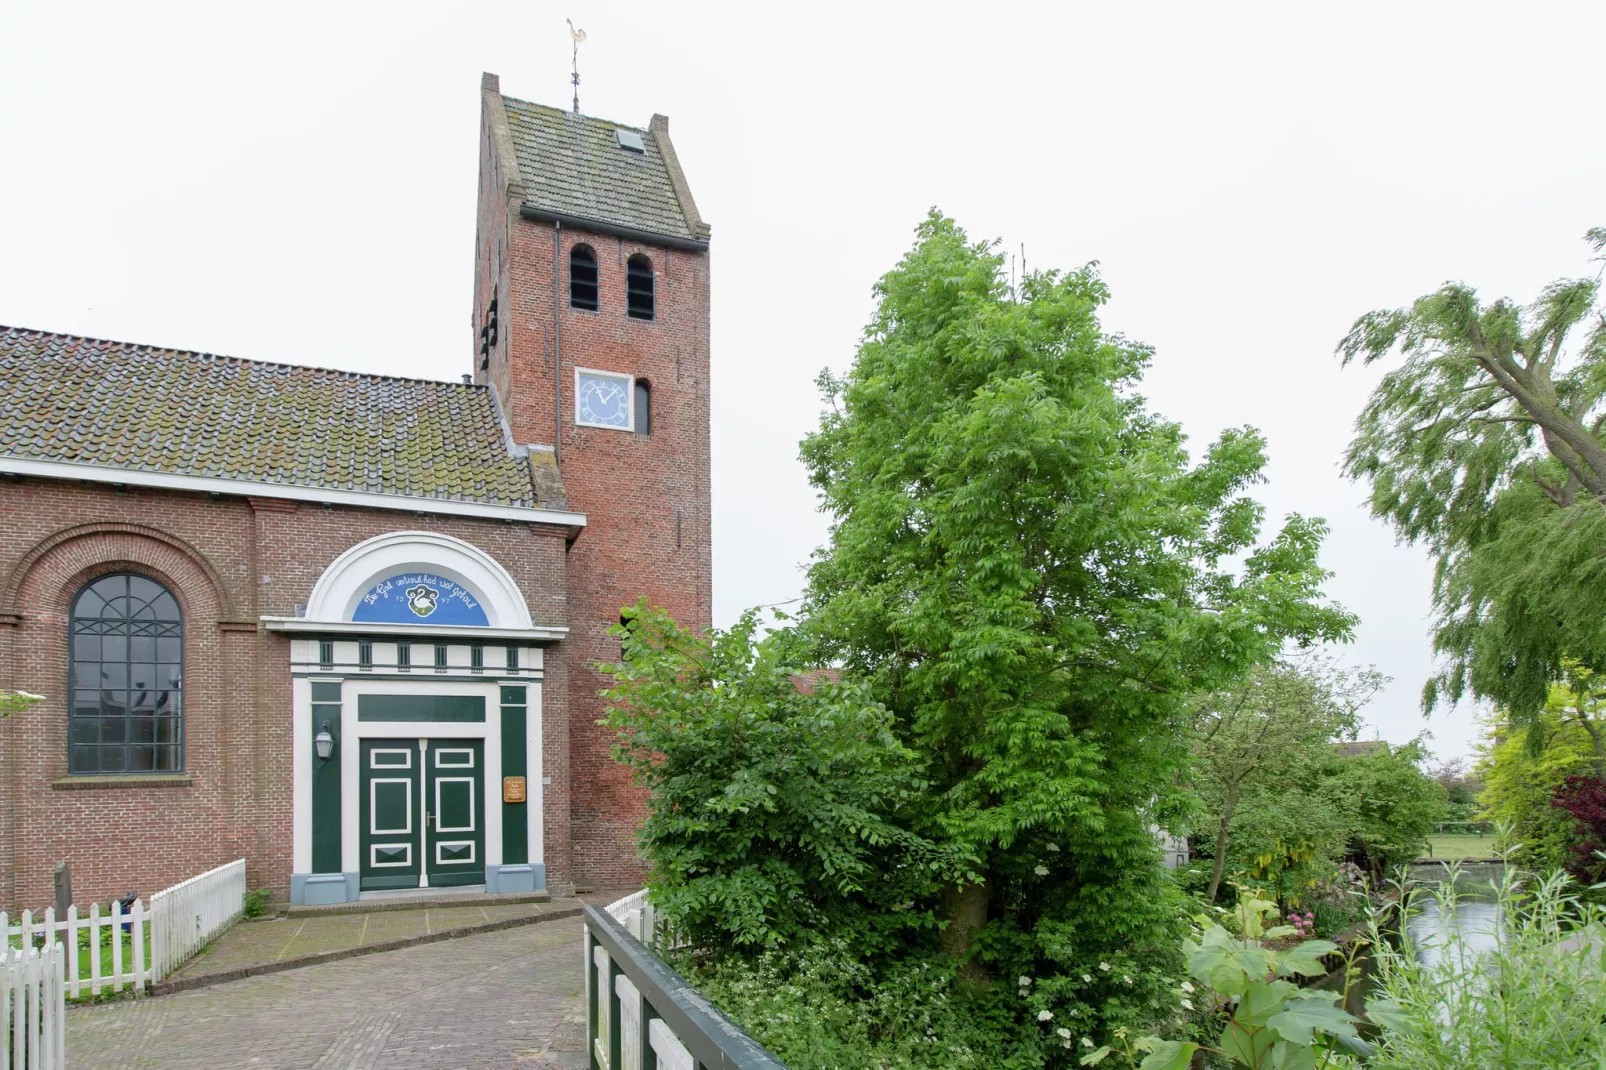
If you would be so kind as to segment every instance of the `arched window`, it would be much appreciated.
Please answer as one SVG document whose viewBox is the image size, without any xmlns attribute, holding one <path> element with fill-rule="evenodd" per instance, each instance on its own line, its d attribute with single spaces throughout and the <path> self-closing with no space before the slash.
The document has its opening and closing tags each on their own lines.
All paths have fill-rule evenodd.
<svg viewBox="0 0 1606 1070">
<path fill-rule="evenodd" d="M 594 252 L 588 245 L 580 244 L 573 248 L 570 255 L 570 304 L 572 308 L 596 311 L 599 306 L 599 284 L 598 263 Z"/>
<path fill-rule="evenodd" d="M 651 394 L 650 383 L 645 379 L 638 377 L 634 380 L 634 430 L 637 434 L 646 435 L 651 434 Z"/>
<path fill-rule="evenodd" d="M 121 573 L 99 577 L 80 592 L 73 602 L 70 623 L 69 773 L 76 774 L 108 774 L 181 771 L 183 767 L 183 620 L 177 600 L 163 585 L 141 574 Z"/>
<path fill-rule="evenodd" d="M 627 312 L 630 317 L 652 321 L 655 313 L 654 272 L 650 258 L 638 253 L 631 256 L 627 262 Z"/>
</svg>

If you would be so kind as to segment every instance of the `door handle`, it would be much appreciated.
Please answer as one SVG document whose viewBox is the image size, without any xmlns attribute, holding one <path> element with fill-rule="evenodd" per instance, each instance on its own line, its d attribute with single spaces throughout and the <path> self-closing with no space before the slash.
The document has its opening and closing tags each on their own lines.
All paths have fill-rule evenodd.
<svg viewBox="0 0 1606 1070">
<path fill-rule="evenodd" d="M 426 810 L 426 817 L 425 822 L 427 827 L 432 826 L 434 814 Z"/>
</svg>

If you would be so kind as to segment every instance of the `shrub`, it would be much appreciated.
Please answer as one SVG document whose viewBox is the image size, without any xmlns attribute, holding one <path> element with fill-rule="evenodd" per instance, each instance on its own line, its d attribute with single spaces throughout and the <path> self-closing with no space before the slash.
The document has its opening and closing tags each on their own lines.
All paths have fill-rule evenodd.
<svg viewBox="0 0 1606 1070">
<path fill-rule="evenodd" d="M 1601 853 L 1606 850 L 1606 782 L 1591 776 L 1568 776 L 1551 800 L 1551 806 L 1569 813 L 1575 822 L 1574 838 L 1570 846 L 1568 870 L 1575 877 L 1584 882 L 1598 882 L 1606 873 L 1606 864 Z"/>
<path fill-rule="evenodd" d="M 851 936 L 860 949 L 889 950 L 936 924 L 928 906 L 938 879 L 964 874 L 962 859 L 910 833 L 897 819 L 921 788 L 910 753 L 892 734 L 889 714 L 858 685 L 822 679 L 808 691 L 796 687 L 795 634 L 783 629 L 758 639 L 756 614 L 750 611 L 731 629 L 701 637 L 679 628 L 667 614 L 642 603 L 625 611 L 626 624 L 617 627 L 624 658 L 609 670 L 615 678 L 607 724 L 621 734 L 616 754 L 652 792 L 639 840 L 652 866 L 648 884 L 654 903 L 678 935 L 705 949 L 778 948 L 828 935 Z"/>
<path fill-rule="evenodd" d="M 260 916 L 265 913 L 271 896 L 271 890 L 267 888 L 261 888 L 248 891 L 244 894 L 242 917 L 248 920 Z"/>
<path fill-rule="evenodd" d="M 910 957 L 878 973 L 862 962 L 849 942 L 835 938 L 793 949 L 699 960 L 684 956 L 677 964 L 701 992 L 737 1020 L 791 1070 L 840 1070 L 860 1067 L 887 1070 L 983 1070 L 1042 1067 L 1035 1035 L 1021 1037 L 1013 1016 L 986 992 L 959 979 L 955 960 L 941 955 Z"/>
<path fill-rule="evenodd" d="M 1576 823 L 1566 811 L 1549 804 L 1569 776 L 1591 772 L 1595 757 L 1592 739 L 1584 727 L 1564 711 L 1578 706 L 1577 696 L 1563 688 L 1554 688 L 1549 705 L 1537 722 L 1526 728 L 1513 728 L 1503 717 L 1488 724 L 1477 770 L 1485 785 L 1479 799 L 1483 816 L 1503 830 L 1501 848 L 1509 852 L 1509 860 L 1530 871 L 1546 873 L 1569 864 Z"/>
<path fill-rule="evenodd" d="M 1376 753 L 1347 757 L 1335 761 L 1324 784 L 1324 790 L 1334 796 L 1350 815 L 1348 852 L 1353 861 L 1370 871 L 1374 881 L 1380 882 L 1387 871 L 1423 855 L 1430 834 L 1447 813 L 1447 792 L 1440 783 L 1425 774 L 1419 765 L 1427 755 L 1421 741 L 1413 742 Z"/>
<path fill-rule="evenodd" d="M 1412 937 L 1408 926 L 1397 946 L 1374 928 L 1377 998 L 1367 1004 L 1368 1017 L 1381 1026 L 1376 1070 L 1462 1070 L 1474 1067 L 1591 1068 L 1606 1065 L 1606 916 L 1601 907 L 1580 900 L 1563 872 L 1534 883 L 1523 882 L 1510 868 L 1498 889 L 1498 906 L 1505 930 L 1495 939 L 1459 923 L 1427 944 Z M 1459 897 L 1453 875 L 1435 893 L 1438 909 L 1447 916 L 1455 914 Z M 1422 891 L 1408 894 L 1403 905 L 1407 916 L 1426 906 Z"/>
<path fill-rule="evenodd" d="M 1300 934 L 1294 925 L 1266 926 L 1267 920 L 1276 916 L 1276 905 L 1242 888 L 1229 928 L 1204 918 L 1200 941 L 1185 943 L 1189 974 L 1198 985 L 1184 980 L 1176 992 L 1183 1010 L 1206 1012 L 1201 1039 L 1163 1039 L 1152 1034 L 1130 1042 L 1119 1033 L 1115 1043 L 1091 1050 L 1080 1060 L 1083 1065 L 1097 1065 L 1115 1053 L 1134 1067 L 1142 1055 L 1141 1070 L 1186 1070 L 1201 1050 L 1230 1065 L 1259 1070 L 1301 1070 L 1354 1065 L 1349 1056 L 1335 1050 L 1335 1038 L 1356 1036 L 1354 1020 L 1338 1003 L 1344 994 L 1301 988 L 1293 979 L 1326 974 L 1323 958 L 1338 949 L 1326 940 L 1308 940 L 1287 951 L 1275 951 L 1267 943 Z"/>
</svg>

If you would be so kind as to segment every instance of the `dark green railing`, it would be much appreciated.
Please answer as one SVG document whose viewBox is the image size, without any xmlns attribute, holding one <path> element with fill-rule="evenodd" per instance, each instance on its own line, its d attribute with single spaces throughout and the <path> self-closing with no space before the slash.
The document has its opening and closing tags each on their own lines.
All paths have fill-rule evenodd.
<svg viewBox="0 0 1606 1070">
<path fill-rule="evenodd" d="M 608 913 L 586 904 L 584 940 L 588 1046 L 591 1070 L 787 1070 L 783 1065 Z"/>
</svg>

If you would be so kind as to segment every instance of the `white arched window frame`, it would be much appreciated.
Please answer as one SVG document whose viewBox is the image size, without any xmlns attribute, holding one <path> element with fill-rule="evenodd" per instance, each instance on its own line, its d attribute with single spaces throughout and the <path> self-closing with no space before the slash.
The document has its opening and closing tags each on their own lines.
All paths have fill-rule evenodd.
<svg viewBox="0 0 1606 1070">
<path fill-rule="evenodd" d="M 490 554 L 463 540 L 433 532 L 403 531 L 377 536 L 349 548 L 330 564 L 311 591 L 304 614 L 294 618 L 264 617 L 270 630 L 295 631 L 318 629 L 325 631 L 403 632 L 420 630 L 493 636 L 508 635 L 536 639 L 561 639 L 568 629 L 535 625 L 517 582 Z M 486 614 L 487 625 L 450 628 L 429 625 L 357 623 L 352 620 L 358 604 L 376 583 L 403 572 L 432 573 L 457 583 L 478 598 Z"/>
</svg>

